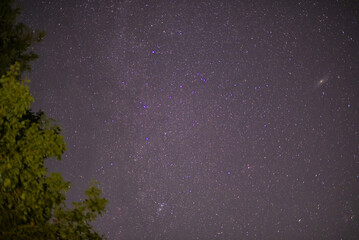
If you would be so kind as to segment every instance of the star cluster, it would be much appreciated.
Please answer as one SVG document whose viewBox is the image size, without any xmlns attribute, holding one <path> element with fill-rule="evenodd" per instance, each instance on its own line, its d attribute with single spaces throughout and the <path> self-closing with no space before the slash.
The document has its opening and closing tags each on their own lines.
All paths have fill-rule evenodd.
<svg viewBox="0 0 359 240">
<path fill-rule="evenodd" d="M 84 1 L 18 1 L 24 8 L 21 20 L 32 27 L 45 30 L 48 37 L 34 48 L 41 57 L 33 65 L 31 89 L 36 100 L 35 107 L 43 110 L 63 127 L 68 149 L 61 162 L 48 161 L 49 170 L 62 172 L 65 178 L 75 184 L 69 195 L 69 200 L 79 200 L 92 177 L 100 181 L 104 195 L 110 202 L 105 215 L 95 223 L 96 228 L 110 239 L 355 239 L 359 234 L 359 103 L 358 4 L 353 1 L 338 0 L 322 1 L 129 1 Z"/>
</svg>

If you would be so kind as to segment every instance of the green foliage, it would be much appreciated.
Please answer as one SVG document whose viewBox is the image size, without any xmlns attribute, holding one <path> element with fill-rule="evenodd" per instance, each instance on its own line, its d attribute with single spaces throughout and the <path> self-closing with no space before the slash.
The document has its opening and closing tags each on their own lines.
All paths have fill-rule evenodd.
<svg viewBox="0 0 359 240">
<path fill-rule="evenodd" d="M 29 27 L 22 23 L 18 23 L 16 19 L 21 12 L 20 7 L 14 7 L 14 0 L 1 0 L 0 3 L 0 70 L 0 76 L 4 74 L 9 70 L 9 66 L 17 61 L 19 62 L 21 67 L 21 71 L 31 70 L 29 63 L 31 61 L 38 58 L 38 55 L 28 49 L 33 45 L 33 44 L 42 40 L 45 35 L 44 32 L 42 32 L 30 29 Z"/>
<path fill-rule="evenodd" d="M 44 165 L 45 158 L 56 157 L 59 161 L 65 149 L 64 139 L 60 134 L 60 128 L 48 120 L 43 113 L 33 114 L 28 111 L 33 100 L 25 81 L 17 81 L 20 70 L 20 63 L 12 66 L 10 71 L 0 79 L 0 210 L 0 239 L 101 239 L 100 235 L 93 230 L 91 222 L 104 212 L 107 200 L 100 197 L 101 193 L 94 182 L 86 192 L 88 198 L 81 202 L 75 203 L 73 208 L 69 209 L 65 204 L 65 194 L 69 187 L 69 183 L 64 181 L 59 173 L 48 174 Z"/>
<path fill-rule="evenodd" d="M 62 153 L 66 150 L 60 127 L 48 119 L 43 112 L 33 113 L 29 108 L 34 99 L 30 94 L 26 79 L 21 81 L 20 73 L 31 69 L 29 63 L 38 57 L 31 49 L 33 44 L 40 41 L 44 36 L 43 32 L 34 31 L 22 23 L 18 23 L 16 19 L 20 13 L 20 9 L 14 6 L 14 0 L 1 0 L 0 5 L 0 76 L 2 76 L 0 80 L 0 239 L 101 239 L 100 235 L 92 228 L 91 222 L 104 212 L 107 200 L 100 197 L 101 191 L 92 183 L 91 187 L 86 192 L 88 198 L 81 202 L 77 203 L 70 209 L 65 206 L 66 193 L 69 187 L 69 183 L 64 181 L 60 173 L 48 173 L 44 165 L 44 159 L 54 157 L 60 160 Z M 14 62 L 18 63 L 11 66 Z"/>
</svg>

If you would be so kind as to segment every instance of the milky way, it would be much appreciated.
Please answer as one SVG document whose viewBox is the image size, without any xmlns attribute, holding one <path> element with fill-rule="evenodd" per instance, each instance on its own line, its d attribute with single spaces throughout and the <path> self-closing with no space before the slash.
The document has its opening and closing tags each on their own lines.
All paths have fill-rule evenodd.
<svg viewBox="0 0 359 240">
<path fill-rule="evenodd" d="M 34 48 L 40 57 L 33 65 L 31 89 L 35 98 L 34 109 L 42 109 L 62 126 L 68 149 L 61 162 L 47 161 L 50 171 L 59 171 L 74 184 L 68 196 L 69 200 L 80 200 L 92 177 L 99 180 L 105 197 L 110 201 L 105 215 L 95 224 L 98 231 L 111 239 L 353 239 L 359 235 L 359 99 L 358 4 L 350 1 L 194 1 L 67 1 L 50 0 L 46 1 L 19 1 L 24 8 L 21 20 L 32 27 L 47 31 L 45 41 Z"/>
</svg>

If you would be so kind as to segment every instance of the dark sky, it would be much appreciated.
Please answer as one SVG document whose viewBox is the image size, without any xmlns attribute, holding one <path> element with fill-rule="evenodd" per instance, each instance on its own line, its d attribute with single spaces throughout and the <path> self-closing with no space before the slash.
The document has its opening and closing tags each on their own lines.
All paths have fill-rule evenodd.
<svg viewBox="0 0 359 240">
<path fill-rule="evenodd" d="M 35 109 L 42 109 L 62 126 L 68 149 L 61 162 L 50 161 L 48 165 L 51 171 L 61 171 L 66 179 L 74 184 L 69 196 L 69 200 L 79 200 L 93 177 L 99 180 L 105 197 L 110 201 L 105 215 L 96 224 L 96 228 L 110 239 L 331 239 L 341 240 L 358 239 L 359 231 L 359 56 L 358 2 L 342 0 L 312 1 L 170 1 L 98 1 L 18 0 L 24 8 L 21 20 L 34 28 L 45 30 L 48 37 L 34 48 L 41 57 L 33 65 L 31 89 L 35 98 Z"/>
</svg>

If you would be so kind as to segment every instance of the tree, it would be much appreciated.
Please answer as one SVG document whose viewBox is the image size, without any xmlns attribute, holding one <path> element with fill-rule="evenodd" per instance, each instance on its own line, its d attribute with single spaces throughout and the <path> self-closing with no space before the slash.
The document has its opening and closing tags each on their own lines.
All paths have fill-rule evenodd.
<svg viewBox="0 0 359 240">
<path fill-rule="evenodd" d="M 33 99 L 26 84 L 27 80 L 19 81 L 17 79 L 20 72 L 20 64 L 18 63 L 11 67 L 10 71 L 0 79 L 0 196 L 0 239 L 101 239 L 100 235 L 92 228 L 91 222 L 104 212 L 107 200 L 100 197 L 101 192 L 93 182 L 91 186 L 86 192 L 88 198 L 81 202 L 75 203 L 72 209 L 67 208 L 65 204 L 65 194 L 69 187 L 69 183 L 64 181 L 60 173 L 52 173 L 48 174 L 44 164 L 46 158 L 56 157 L 59 161 L 65 149 L 64 139 L 60 134 L 60 127 L 48 120 L 43 114 L 35 119 L 31 119 L 27 116 L 30 105 Z"/>
<path fill-rule="evenodd" d="M 59 173 L 48 173 L 44 165 L 45 159 L 55 157 L 60 161 L 62 153 L 66 150 L 60 127 L 48 119 L 43 112 L 33 113 L 30 109 L 30 105 L 33 99 L 26 84 L 27 80 L 21 80 L 21 73 L 31 69 L 30 62 L 38 57 L 30 48 L 33 44 L 42 40 L 45 33 L 33 30 L 24 24 L 17 22 L 17 18 L 20 13 L 20 8 L 14 6 L 14 0 L 1 0 L 0 5 L 0 137 L 0 239 L 101 239 L 100 235 L 92 228 L 91 222 L 104 212 L 107 200 L 100 197 L 101 193 L 94 181 L 86 193 L 88 199 L 74 204 L 73 208 L 67 208 L 65 204 L 65 194 L 71 184 L 64 181 Z"/>
<path fill-rule="evenodd" d="M 16 62 L 16 61 L 20 63 L 21 69 L 20 67 L 21 72 L 32 70 L 31 69 L 29 62 L 38 58 L 38 55 L 28 49 L 35 43 L 40 42 L 45 36 L 44 32 L 31 29 L 26 25 L 22 23 L 17 22 L 17 18 L 21 11 L 19 7 L 14 7 L 14 0 L 2 0 L 0 3 L 0 72 L 0 76 L 4 74 L 8 71 L 10 66 Z"/>
</svg>

